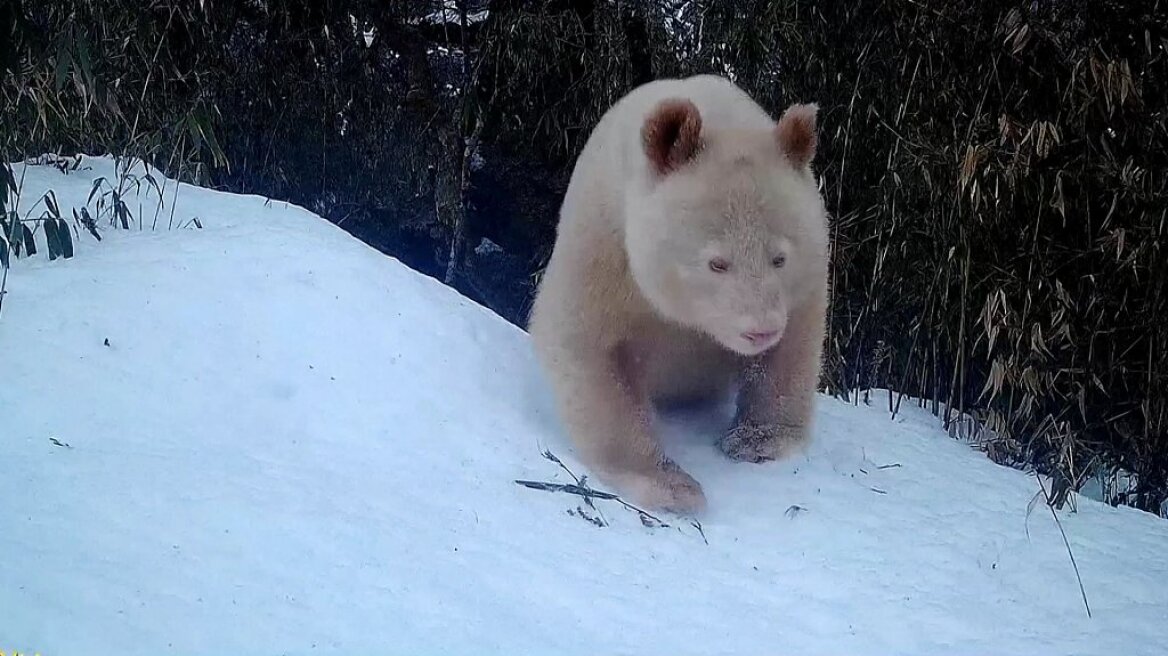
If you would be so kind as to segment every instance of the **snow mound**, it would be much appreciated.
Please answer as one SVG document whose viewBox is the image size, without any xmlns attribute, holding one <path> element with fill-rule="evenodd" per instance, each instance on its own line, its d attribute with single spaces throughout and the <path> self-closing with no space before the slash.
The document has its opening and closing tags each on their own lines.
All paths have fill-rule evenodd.
<svg viewBox="0 0 1168 656">
<path fill-rule="evenodd" d="M 945 436 L 932 416 L 912 406 L 892 420 L 886 410 L 822 398 L 816 441 L 805 459 L 759 466 L 728 462 L 713 444 L 725 415 L 670 416 L 663 423 L 673 455 L 704 484 L 711 506 L 699 530 L 686 519 L 662 515 L 670 527 L 646 527 L 635 513 L 607 500 L 590 509 L 576 496 L 521 487 L 514 480 L 572 481 L 540 452 L 548 448 L 577 474 L 585 474 L 560 428 L 523 332 L 434 280 L 421 276 L 299 207 L 183 186 L 174 212 L 184 223 L 198 215 L 202 229 L 104 231 L 101 245 L 81 232 L 75 258 L 50 262 L 42 255 L 13 263 L 0 333 L 0 649 L 45 653 L 547 653 L 1037 654 L 1168 653 L 1168 523 L 1148 514 L 1078 498 L 1078 512 L 1059 512 L 1093 612 L 1088 619 L 1060 529 L 1042 504 L 1026 513 L 1038 483 Z M 51 187 L 65 212 L 85 204 L 94 178 L 114 172 L 110 160 L 86 158 L 83 167 L 65 176 L 49 165 L 28 167 L 23 206 Z"/>
</svg>

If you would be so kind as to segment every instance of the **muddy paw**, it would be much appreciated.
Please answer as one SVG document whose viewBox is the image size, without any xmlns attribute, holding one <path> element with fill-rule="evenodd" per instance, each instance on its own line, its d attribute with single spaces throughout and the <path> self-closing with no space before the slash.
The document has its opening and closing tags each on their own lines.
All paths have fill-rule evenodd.
<svg viewBox="0 0 1168 656">
<path fill-rule="evenodd" d="M 796 450 L 806 441 L 806 431 L 798 427 L 792 427 L 775 424 L 764 424 L 744 423 L 733 427 L 719 440 L 719 446 L 724 453 L 733 460 L 756 463 L 782 459 Z"/>
<path fill-rule="evenodd" d="M 706 507 L 706 499 L 700 484 L 671 460 L 666 460 L 652 474 L 630 473 L 619 476 L 620 484 L 626 499 L 648 511 L 665 511 L 685 515 L 691 515 L 703 512 Z"/>
</svg>

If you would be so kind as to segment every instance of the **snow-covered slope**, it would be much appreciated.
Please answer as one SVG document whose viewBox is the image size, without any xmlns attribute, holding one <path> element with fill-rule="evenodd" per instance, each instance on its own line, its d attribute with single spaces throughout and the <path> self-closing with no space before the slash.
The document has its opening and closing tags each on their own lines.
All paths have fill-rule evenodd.
<svg viewBox="0 0 1168 656">
<path fill-rule="evenodd" d="M 20 260 L 10 272 L 0 340 L 0 649 L 52 654 L 278 653 L 641 654 L 1168 654 L 1168 523 L 1144 513 L 1079 499 L 1078 513 L 1060 512 L 1094 616 L 1088 619 L 1061 534 L 1045 506 L 1026 514 L 1038 483 L 946 437 L 932 417 L 912 407 L 892 421 L 883 410 L 822 399 L 816 443 L 805 459 L 761 466 L 730 463 L 712 446 L 723 416 L 670 417 L 665 423 L 673 454 L 706 487 L 711 507 L 700 532 L 684 518 L 662 517 L 670 527 L 649 527 L 613 501 L 596 502 L 606 527 L 578 517 L 579 496 L 524 488 L 514 480 L 572 481 L 540 452 L 548 448 L 583 475 L 556 420 L 523 332 L 439 284 L 374 251 L 306 211 L 265 200 L 182 187 L 176 218 L 199 217 L 204 229 L 105 232 L 101 245 L 83 234 L 71 261 Z M 24 202 L 53 187 L 64 209 L 84 204 L 93 178 L 113 172 L 108 160 L 86 159 L 87 169 L 64 176 L 51 167 L 29 167 Z"/>
</svg>

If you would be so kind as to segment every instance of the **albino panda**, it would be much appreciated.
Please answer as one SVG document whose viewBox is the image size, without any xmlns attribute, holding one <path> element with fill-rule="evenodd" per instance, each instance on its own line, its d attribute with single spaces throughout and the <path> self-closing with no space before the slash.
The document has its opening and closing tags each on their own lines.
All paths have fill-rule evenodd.
<svg viewBox="0 0 1168 656">
<path fill-rule="evenodd" d="M 804 445 L 809 437 L 823 345 L 828 294 L 828 237 L 826 212 L 810 166 L 816 147 L 816 106 L 792 105 L 776 122 L 742 90 L 723 77 L 706 76 L 650 82 L 630 92 L 602 117 L 577 161 L 561 211 L 556 243 L 535 301 L 529 327 L 538 358 L 546 370 L 564 423 L 582 458 L 600 478 L 639 505 L 678 512 L 699 512 L 706 507 L 701 485 L 662 453 L 650 421 L 656 403 L 713 399 L 739 388 L 735 423 L 718 443 L 732 459 L 756 462 L 784 457 Z"/>
</svg>

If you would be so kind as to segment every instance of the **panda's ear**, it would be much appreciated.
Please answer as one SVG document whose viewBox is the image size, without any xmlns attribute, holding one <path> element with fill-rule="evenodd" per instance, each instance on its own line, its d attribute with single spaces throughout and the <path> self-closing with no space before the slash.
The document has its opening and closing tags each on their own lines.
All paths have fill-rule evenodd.
<svg viewBox="0 0 1168 656">
<path fill-rule="evenodd" d="M 668 99 L 659 103 L 647 117 L 642 127 L 641 134 L 644 151 L 653 171 L 663 176 L 673 172 L 691 160 L 701 148 L 701 117 L 697 108 L 691 101 L 682 99 Z"/>
<path fill-rule="evenodd" d="M 781 151 L 796 168 L 806 168 L 815 157 L 817 145 L 817 116 L 818 108 L 815 103 L 792 105 L 784 111 L 775 128 L 776 139 Z"/>
</svg>

